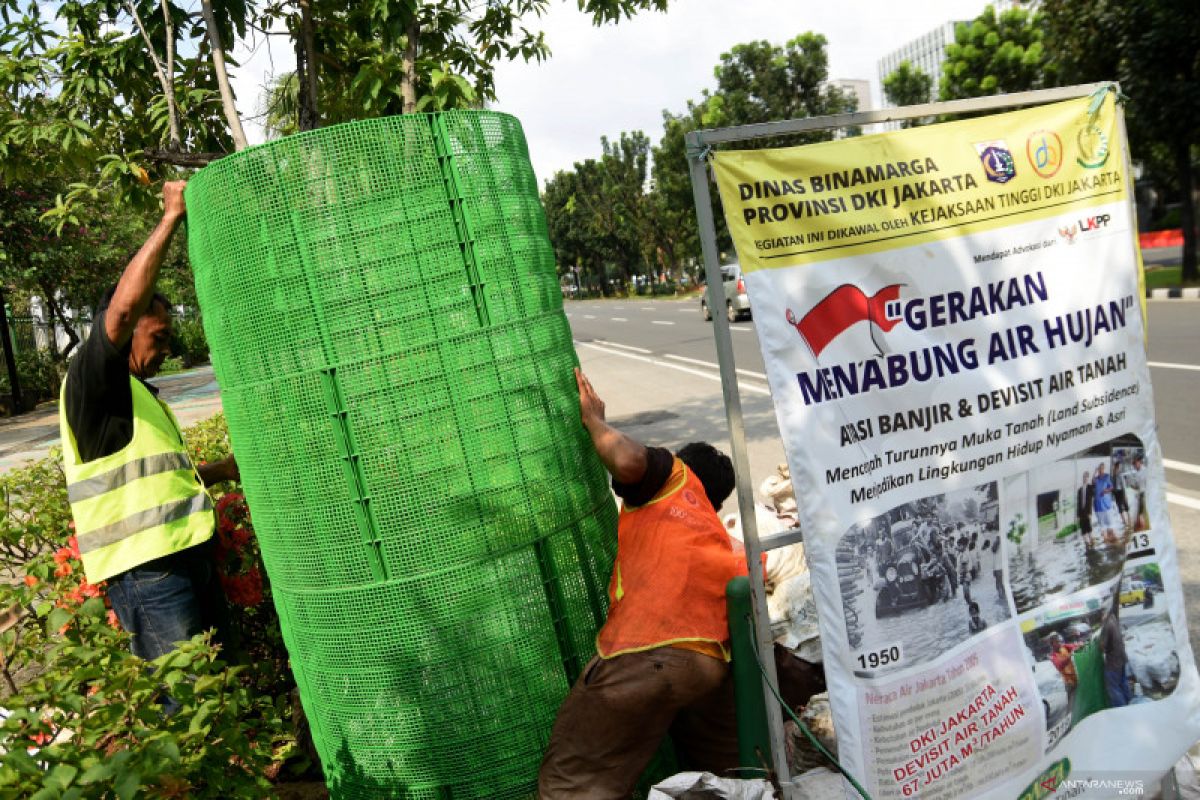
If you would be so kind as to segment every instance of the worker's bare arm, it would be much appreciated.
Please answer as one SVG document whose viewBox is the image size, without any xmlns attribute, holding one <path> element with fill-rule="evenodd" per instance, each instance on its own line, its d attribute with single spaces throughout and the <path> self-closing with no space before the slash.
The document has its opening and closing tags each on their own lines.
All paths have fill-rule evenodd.
<svg viewBox="0 0 1200 800">
<path fill-rule="evenodd" d="M 609 425 L 605 420 L 605 406 L 582 371 L 576 367 L 575 374 L 580 396 L 581 419 L 601 460 L 616 482 L 624 484 L 635 484 L 644 477 L 647 469 L 647 450 L 645 446 Z"/>
<path fill-rule="evenodd" d="M 223 481 L 240 481 L 240 472 L 234 456 L 230 455 L 224 459 L 197 466 L 197 471 L 203 484 L 207 487 Z"/>
<path fill-rule="evenodd" d="M 159 271 L 174 233 L 186 213 L 183 191 L 186 181 L 172 181 L 164 184 L 163 191 L 164 211 L 162 219 L 124 270 L 105 316 L 105 330 L 110 341 L 119 349 L 127 344 L 139 319 L 149 306 Z"/>
</svg>

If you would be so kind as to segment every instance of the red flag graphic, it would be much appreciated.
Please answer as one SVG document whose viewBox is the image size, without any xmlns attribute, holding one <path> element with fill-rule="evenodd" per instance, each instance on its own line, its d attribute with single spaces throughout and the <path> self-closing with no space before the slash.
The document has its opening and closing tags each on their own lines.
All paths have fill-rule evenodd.
<svg viewBox="0 0 1200 800">
<path fill-rule="evenodd" d="M 816 356 L 841 333 L 856 323 L 867 320 L 885 332 L 890 331 L 900 320 L 889 320 L 886 315 L 886 303 L 898 299 L 900 284 L 894 284 L 885 287 L 869 298 L 856 285 L 844 284 L 831 292 L 798 321 L 789 309 L 787 313 L 788 322 L 794 326 Z"/>
</svg>

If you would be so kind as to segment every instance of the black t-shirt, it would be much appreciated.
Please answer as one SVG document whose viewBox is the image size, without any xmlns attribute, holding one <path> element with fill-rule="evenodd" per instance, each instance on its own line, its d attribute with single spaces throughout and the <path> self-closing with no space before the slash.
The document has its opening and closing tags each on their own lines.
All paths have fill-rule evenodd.
<svg viewBox="0 0 1200 800">
<path fill-rule="evenodd" d="M 630 507 L 636 507 L 646 504 L 663 488 L 670 476 L 674 462 L 674 455 L 666 448 L 651 447 L 647 449 L 647 469 L 641 480 L 628 485 L 612 480 L 613 491 Z"/>
<path fill-rule="evenodd" d="M 65 401 L 67 421 L 74 435 L 81 459 L 86 462 L 117 452 L 129 444 L 133 436 L 133 412 L 128 363 L 130 344 L 119 350 L 110 340 L 105 329 L 105 311 L 95 317 L 89 335 L 73 358 L 67 370 Z M 141 381 L 156 396 L 158 389 Z"/>
</svg>

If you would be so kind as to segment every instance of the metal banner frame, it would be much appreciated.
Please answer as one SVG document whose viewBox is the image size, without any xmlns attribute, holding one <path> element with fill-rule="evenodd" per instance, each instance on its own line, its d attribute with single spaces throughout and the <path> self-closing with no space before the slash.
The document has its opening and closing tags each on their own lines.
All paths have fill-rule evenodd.
<svg viewBox="0 0 1200 800">
<path fill-rule="evenodd" d="M 1044 104 L 1089 96 L 1101 90 L 1116 89 L 1117 84 L 1104 82 L 886 109 L 694 131 L 686 135 L 686 147 L 704 261 L 709 309 L 713 309 L 714 335 L 726 410 L 747 564 L 759 564 L 764 552 L 803 540 L 801 528 L 793 528 L 762 541 L 758 535 L 743 416 L 729 325 L 725 314 L 716 312 L 726 307 L 716 239 L 707 159 L 713 145 L 796 133 L 951 114 L 991 111 Z M 764 673 L 763 690 L 767 713 L 772 765 L 781 785 L 788 785 L 790 777 L 784 746 L 782 713 L 771 689 L 777 682 L 762 569 L 749 569 L 755 635 Z M 1117 115 L 1127 174 L 1131 174 L 1123 113 L 1118 104 Z M 1133 214 L 1133 192 L 1127 204 Z"/>
</svg>

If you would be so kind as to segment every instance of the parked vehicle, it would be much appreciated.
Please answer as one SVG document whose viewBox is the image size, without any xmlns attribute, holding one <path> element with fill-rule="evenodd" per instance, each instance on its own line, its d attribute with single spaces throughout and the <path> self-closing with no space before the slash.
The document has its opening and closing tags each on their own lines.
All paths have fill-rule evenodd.
<svg viewBox="0 0 1200 800">
<path fill-rule="evenodd" d="M 893 522 L 884 541 L 884 547 L 876 554 L 880 579 L 876 584 L 876 618 L 880 619 L 898 614 L 912 608 L 922 608 L 933 603 L 925 579 L 931 576 L 923 574 L 921 553 L 913 540 L 915 532 L 914 526 L 909 519 Z"/>
<path fill-rule="evenodd" d="M 741 318 L 751 319 L 752 314 L 742 272 L 738 263 L 721 266 L 722 277 L 725 296 L 726 314 L 729 321 L 734 322 Z M 708 305 L 708 295 L 707 290 L 701 294 L 701 307 L 702 315 L 705 321 L 711 321 L 712 317 L 711 311 Z"/>
<path fill-rule="evenodd" d="M 1153 606 L 1153 592 L 1143 581 L 1135 579 L 1131 580 L 1128 576 L 1124 576 L 1121 582 L 1119 601 L 1122 607 L 1139 605 L 1149 608 Z"/>
</svg>

